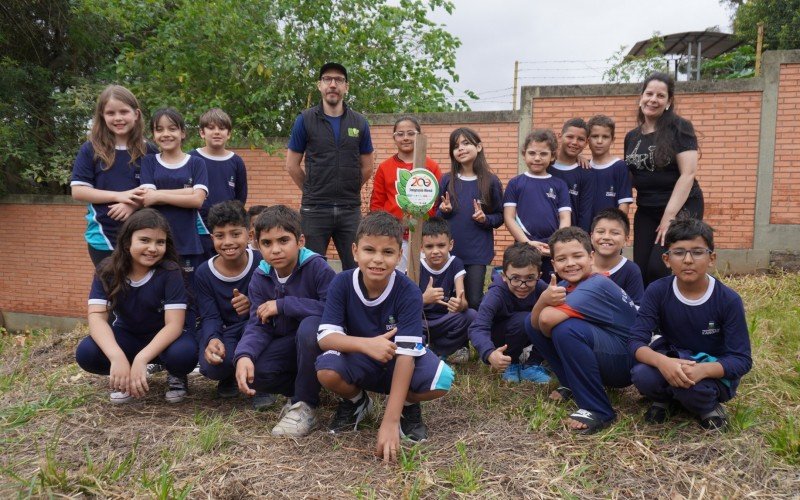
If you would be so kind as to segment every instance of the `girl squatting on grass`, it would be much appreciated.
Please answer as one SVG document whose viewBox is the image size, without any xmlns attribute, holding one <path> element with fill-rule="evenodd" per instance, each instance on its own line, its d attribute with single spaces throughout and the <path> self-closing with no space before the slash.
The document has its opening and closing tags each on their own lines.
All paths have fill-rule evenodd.
<svg viewBox="0 0 800 500">
<path fill-rule="evenodd" d="M 93 265 L 97 266 L 103 259 L 111 255 L 119 227 L 134 211 L 141 207 L 144 190 L 139 186 L 140 162 L 145 155 L 157 152 L 155 148 L 144 141 L 143 120 L 138 100 L 128 89 L 117 85 L 110 85 L 103 90 L 97 100 L 89 139 L 81 146 L 74 162 L 70 184 L 73 199 L 88 203 L 85 238 Z"/>
<path fill-rule="evenodd" d="M 143 209 L 131 215 L 122 226 L 112 255 L 101 262 L 96 271 L 89 296 L 88 311 L 89 336 L 81 341 L 76 352 L 76 360 L 80 367 L 89 372 L 109 376 L 110 398 L 112 403 L 119 404 L 144 396 L 149 390 L 147 379 L 147 364 L 158 359 L 170 373 L 165 400 L 173 403 L 182 401 L 187 394 L 186 375 L 196 366 L 198 347 L 194 336 L 185 329 L 187 294 L 168 222 L 160 213 L 151 209 Z M 107 321 L 112 310 L 116 318 L 112 326 Z"/>
</svg>

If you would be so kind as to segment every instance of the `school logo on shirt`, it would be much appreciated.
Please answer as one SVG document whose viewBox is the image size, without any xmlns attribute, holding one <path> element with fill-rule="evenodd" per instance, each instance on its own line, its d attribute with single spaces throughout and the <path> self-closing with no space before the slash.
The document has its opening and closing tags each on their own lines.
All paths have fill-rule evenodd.
<svg viewBox="0 0 800 500">
<path fill-rule="evenodd" d="M 160 305 L 158 309 L 157 310 L 158 313 L 160 313 L 164 312 L 165 306 L 165 300 L 162 299 L 160 302 Z"/>
<path fill-rule="evenodd" d="M 348 136 L 351 137 L 356 137 L 356 139 L 359 135 L 359 129 L 357 128 L 351 127 L 349 128 L 348 129 Z"/>
<path fill-rule="evenodd" d="M 708 325 L 707 329 L 702 330 L 702 335 L 706 336 L 707 335 L 712 335 L 719 334 L 721 330 L 721 329 L 717 327 L 714 321 L 710 321 Z"/>
<path fill-rule="evenodd" d="M 229 187 L 234 188 L 235 186 L 235 181 L 234 176 L 232 176 L 228 179 L 228 183 Z"/>
<path fill-rule="evenodd" d="M 194 271 L 194 267 L 189 259 L 184 259 L 181 266 L 183 271 L 187 273 L 195 272 Z"/>
<path fill-rule="evenodd" d="M 578 184 L 576 183 L 577 184 L 573 184 L 571 188 L 569 190 L 569 194 L 573 196 L 577 196 L 579 195 Z"/>
<path fill-rule="evenodd" d="M 385 326 L 385 330 L 388 331 L 392 330 L 392 329 L 396 328 L 397 322 L 394 316 L 390 315 L 388 319 L 388 323 Z"/>
<path fill-rule="evenodd" d="M 191 177 L 189 177 L 188 181 L 185 183 L 183 187 L 186 188 L 192 188 L 193 186 L 193 178 Z"/>
<path fill-rule="evenodd" d="M 612 197 L 612 198 L 616 196 L 616 193 L 613 185 L 611 185 L 608 191 L 607 191 L 605 195 L 608 197 Z"/>
<path fill-rule="evenodd" d="M 556 193 L 555 193 L 553 188 L 551 186 L 549 190 L 546 194 L 546 197 L 550 198 L 554 200 L 557 198 Z"/>
</svg>

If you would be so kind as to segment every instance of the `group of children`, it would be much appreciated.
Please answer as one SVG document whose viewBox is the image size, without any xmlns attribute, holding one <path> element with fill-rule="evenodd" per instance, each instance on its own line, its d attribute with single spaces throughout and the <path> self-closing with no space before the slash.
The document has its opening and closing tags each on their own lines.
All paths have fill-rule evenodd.
<svg viewBox="0 0 800 500">
<path fill-rule="evenodd" d="M 109 375 L 112 402 L 121 404 L 148 392 L 148 365 L 157 361 L 168 371 L 167 401 L 179 402 L 188 394 L 188 375 L 198 363 L 201 374 L 218 382 L 219 397 L 248 394 L 258 409 L 271 405 L 280 393 L 288 398 L 271 433 L 282 436 L 305 436 L 318 425 L 316 413 L 322 386 L 341 398 L 328 430 L 335 433 L 354 429 L 372 407 L 368 391 L 388 394 L 376 446 L 383 459 L 396 459 L 401 435 L 416 442 L 428 438 L 419 403 L 446 395 L 455 375 L 448 364 L 468 362 L 470 342 L 481 360 L 500 372 L 507 382 L 559 380 L 552 400 L 574 400 L 579 409 L 570 415 L 568 426 L 581 433 L 598 432 L 616 419 L 604 387 L 635 386 L 653 402 L 644 417 L 662 423 L 678 403 L 695 414 L 705 428 L 722 428 L 727 420 L 719 403 L 731 398 L 741 377 L 751 368 L 750 345 L 739 296 L 707 274 L 715 260 L 712 229 L 701 221 L 680 218 L 669 229 L 664 262 L 674 273 L 644 289 L 638 268 L 620 254 L 630 231 L 627 209 L 633 198 L 626 165 L 609 154 L 615 124 L 606 116 L 569 120 L 561 131 L 561 146 L 552 130 L 535 130 L 525 139 L 521 153 L 529 171 L 511 180 L 505 192 L 487 163 L 479 135 L 469 128 L 457 128 L 450 137 L 451 171 L 442 175 L 430 158 L 426 166 L 441 178 L 441 201 L 423 226 L 419 283 L 414 283 L 403 273 L 409 247 L 392 191 L 397 168 L 411 168 L 414 138 L 422 129 L 411 116 L 397 120 L 393 132 L 399 153 L 378 168 L 369 214 L 361 220 L 352 250 L 358 268 L 336 274 L 323 257 L 305 248 L 298 212 L 282 205 L 244 209 L 248 189 L 243 161 L 224 147 L 231 131 L 230 118 L 217 108 L 202 115 L 199 128 L 207 146 L 187 154 L 181 148 L 187 130 L 181 116 L 170 108 L 153 112 L 151 127 L 158 154 L 144 140 L 141 112 L 134 96 L 122 87 L 110 86 L 99 97 L 90 141 L 82 146 L 72 172 L 73 197 L 89 203 L 87 242 L 97 269 L 89 299 L 89 336 L 77 346 L 77 362 L 89 372 Z M 494 258 L 493 230 L 505 222 L 517 242 L 504 250 L 502 268 L 484 293 L 486 267 Z M 592 155 L 589 170 L 580 156 L 588 140 Z"/>
</svg>

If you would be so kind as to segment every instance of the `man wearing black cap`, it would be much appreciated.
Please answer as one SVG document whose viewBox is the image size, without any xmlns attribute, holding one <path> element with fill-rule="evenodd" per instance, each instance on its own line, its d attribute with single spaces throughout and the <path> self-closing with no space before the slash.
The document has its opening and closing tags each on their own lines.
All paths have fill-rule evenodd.
<svg viewBox="0 0 800 500">
<path fill-rule="evenodd" d="M 302 230 L 305 236 L 305 247 L 324 256 L 332 236 L 344 270 L 356 267 L 351 248 L 360 218 L 361 186 L 371 177 L 374 163 L 372 142 L 368 123 L 364 116 L 352 110 L 343 101 L 349 87 L 346 68 L 339 63 L 327 63 L 320 69 L 317 87 L 321 95 L 321 103 L 300 113 L 293 126 L 289 141 L 286 160 L 286 169 L 295 184 L 302 190 L 301 213 Z M 305 168 L 301 167 L 301 161 L 305 155 Z"/>
</svg>

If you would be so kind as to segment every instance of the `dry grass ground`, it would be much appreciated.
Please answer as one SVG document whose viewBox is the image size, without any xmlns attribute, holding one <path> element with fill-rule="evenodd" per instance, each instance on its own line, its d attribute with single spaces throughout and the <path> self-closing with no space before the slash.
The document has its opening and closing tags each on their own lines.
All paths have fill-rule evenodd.
<svg viewBox="0 0 800 500">
<path fill-rule="evenodd" d="M 421 445 L 406 448 L 399 465 L 384 466 L 370 455 L 377 428 L 375 418 L 358 432 L 336 438 L 320 431 L 300 440 L 275 439 L 268 435 L 276 420 L 280 404 L 266 413 L 254 413 L 244 398 L 223 402 L 215 399 L 215 386 L 199 377 L 191 379 L 192 397 L 173 407 L 163 401 L 164 373 L 154 376 L 147 399 L 118 407 L 107 403 L 106 379 L 82 373 L 74 363 L 73 350 L 85 331 L 67 333 L 31 332 L 23 345 L 13 335 L 3 334 L 0 346 L 0 497 L 76 496 L 181 498 L 306 497 L 410 498 L 425 497 L 607 498 L 800 497 L 800 276 L 783 274 L 726 279 L 746 300 L 756 366 L 741 385 L 738 397 L 728 405 L 732 424 L 725 433 L 704 433 L 689 416 L 679 415 L 662 426 L 649 426 L 640 418 L 646 406 L 632 388 L 612 394 L 621 419 L 608 430 L 591 437 L 573 437 L 560 422 L 570 408 L 546 401 L 547 390 L 528 384 L 506 386 L 482 365 L 459 366 L 455 388 L 447 398 L 423 406 L 432 439 Z M 325 397 L 320 420 L 325 423 L 333 410 L 333 399 Z"/>
</svg>

